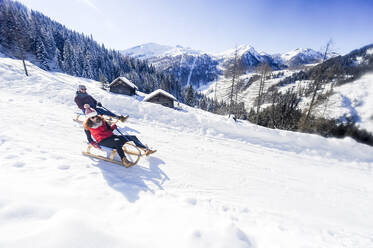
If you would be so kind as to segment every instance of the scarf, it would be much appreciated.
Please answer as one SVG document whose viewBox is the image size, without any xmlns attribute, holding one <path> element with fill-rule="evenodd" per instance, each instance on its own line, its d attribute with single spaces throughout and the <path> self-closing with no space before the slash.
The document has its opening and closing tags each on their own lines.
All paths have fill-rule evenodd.
<svg viewBox="0 0 373 248">
<path fill-rule="evenodd" d="M 97 122 L 93 123 L 92 128 L 96 129 L 97 128 L 101 126 L 102 124 L 102 120 L 99 121 L 101 122 L 95 123 Z"/>
</svg>

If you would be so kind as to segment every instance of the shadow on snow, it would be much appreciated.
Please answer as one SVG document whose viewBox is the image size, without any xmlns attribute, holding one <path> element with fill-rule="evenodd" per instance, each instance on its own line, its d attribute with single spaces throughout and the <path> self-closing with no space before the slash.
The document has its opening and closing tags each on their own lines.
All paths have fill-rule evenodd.
<svg viewBox="0 0 373 248">
<path fill-rule="evenodd" d="M 156 189 L 164 190 L 162 186 L 165 181 L 170 179 L 160 168 L 159 169 L 160 165 L 165 164 L 164 161 L 156 157 L 151 157 L 147 158 L 141 158 L 138 164 L 131 168 L 127 168 L 108 162 L 100 160 L 98 162 L 95 166 L 101 169 L 103 175 L 105 179 L 110 187 L 119 192 L 126 197 L 129 202 L 134 202 L 139 199 L 139 194 L 141 191 L 154 193 Z M 147 161 L 149 165 L 149 168 L 143 166 Z"/>
</svg>

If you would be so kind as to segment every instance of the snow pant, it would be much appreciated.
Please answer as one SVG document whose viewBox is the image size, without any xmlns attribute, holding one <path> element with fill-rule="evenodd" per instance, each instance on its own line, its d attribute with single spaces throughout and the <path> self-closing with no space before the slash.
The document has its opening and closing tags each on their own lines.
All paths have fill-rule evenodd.
<svg viewBox="0 0 373 248">
<path fill-rule="evenodd" d="M 146 148 L 146 146 L 141 143 L 136 136 L 130 135 L 118 136 L 120 135 L 113 135 L 109 137 L 100 141 L 99 144 L 99 145 L 108 147 L 116 149 L 121 159 L 124 159 L 122 158 L 126 156 L 125 155 L 122 148 L 124 144 L 130 141 L 133 141 L 137 147 L 142 148 Z"/>
<path fill-rule="evenodd" d="M 118 117 L 117 115 L 108 110 L 106 110 L 97 106 L 95 109 L 98 114 L 101 115 L 105 115 L 113 117 Z"/>
</svg>

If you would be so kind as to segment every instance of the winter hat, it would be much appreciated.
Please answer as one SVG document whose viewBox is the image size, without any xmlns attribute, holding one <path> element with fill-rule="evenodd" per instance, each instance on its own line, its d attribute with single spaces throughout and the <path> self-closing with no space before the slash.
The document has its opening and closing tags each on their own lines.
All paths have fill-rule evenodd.
<svg viewBox="0 0 373 248">
<path fill-rule="evenodd" d="M 96 116 L 97 116 L 97 112 L 92 108 L 89 107 L 85 109 L 85 111 L 86 119 Z"/>
<path fill-rule="evenodd" d="M 83 89 L 83 90 L 87 90 L 86 89 L 85 85 L 78 85 L 78 89 L 79 91 Z"/>
</svg>

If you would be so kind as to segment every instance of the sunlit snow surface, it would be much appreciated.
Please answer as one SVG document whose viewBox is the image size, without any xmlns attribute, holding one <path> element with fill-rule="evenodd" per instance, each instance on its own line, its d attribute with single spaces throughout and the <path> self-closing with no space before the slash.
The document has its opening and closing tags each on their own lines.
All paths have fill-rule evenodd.
<svg viewBox="0 0 373 248">
<path fill-rule="evenodd" d="M 162 247 L 255 247 L 262 248 L 323 247 L 334 248 L 347 247 L 362 248 L 373 247 L 373 149 L 349 139 L 325 139 L 318 136 L 262 128 L 242 121 L 235 123 L 230 119 L 181 105 L 181 110 L 174 110 L 150 103 L 141 102 L 142 97 L 130 97 L 107 93 L 99 88 L 98 82 L 56 73 L 49 73 L 29 64 L 30 77 L 24 76 L 21 61 L 1 57 L 0 62 L 0 109 L 1 113 L 0 146 L 0 247 Z M 158 152 L 148 159 L 142 159 L 137 166 L 129 169 L 80 155 L 86 139 L 81 125 L 72 121 L 76 109 L 73 99 L 78 84 L 85 84 L 89 92 L 106 107 L 118 113 L 130 115 L 129 121 L 123 124 L 121 130 L 137 136 L 145 143 L 156 148 Z M 361 106 L 369 104 L 368 97 Z"/>
</svg>

